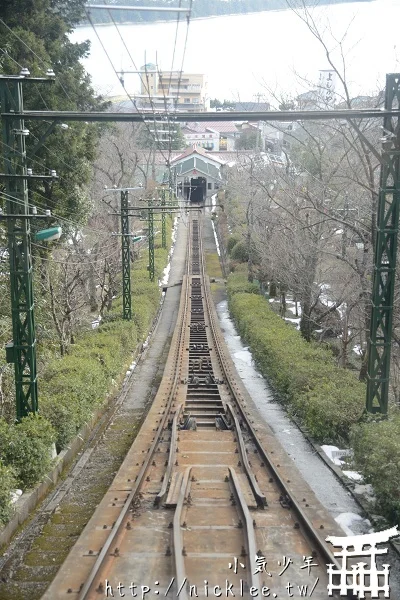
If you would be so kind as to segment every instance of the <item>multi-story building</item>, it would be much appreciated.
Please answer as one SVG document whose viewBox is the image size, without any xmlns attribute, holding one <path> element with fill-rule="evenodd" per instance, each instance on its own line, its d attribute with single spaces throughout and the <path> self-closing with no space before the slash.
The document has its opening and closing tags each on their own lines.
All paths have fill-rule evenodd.
<svg viewBox="0 0 400 600">
<path fill-rule="evenodd" d="M 161 71 L 157 69 L 156 65 L 149 63 L 141 67 L 141 94 L 136 96 L 138 104 L 141 108 L 147 108 L 163 110 L 172 108 L 176 110 L 194 112 L 202 112 L 209 110 L 209 100 L 207 94 L 207 84 L 205 76 L 201 74 L 188 74 L 181 71 Z"/>
<path fill-rule="evenodd" d="M 230 121 L 214 122 L 209 122 L 193 123 L 193 122 L 183 124 L 181 129 L 187 145 L 195 147 L 201 147 L 209 151 L 235 151 L 235 142 L 240 134 L 235 123 Z"/>
</svg>

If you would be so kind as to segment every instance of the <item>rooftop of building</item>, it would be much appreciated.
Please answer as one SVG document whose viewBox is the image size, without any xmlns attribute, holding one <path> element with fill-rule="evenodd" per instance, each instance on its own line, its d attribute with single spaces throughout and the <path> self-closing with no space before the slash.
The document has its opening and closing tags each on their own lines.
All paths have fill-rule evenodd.
<svg viewBox="0 0 400 600">
<path fill-rule="evenodd" d="M 182 130 L 184 131 L 196 133 L 205 133 L 208 131 L 215 131 L 221 133 L 237 133 L 238 131 L 236 124 L 232 121 L 203 121 L 201 122 L 194 122 L 186 123 L 182 126 Z"/>
</svg>

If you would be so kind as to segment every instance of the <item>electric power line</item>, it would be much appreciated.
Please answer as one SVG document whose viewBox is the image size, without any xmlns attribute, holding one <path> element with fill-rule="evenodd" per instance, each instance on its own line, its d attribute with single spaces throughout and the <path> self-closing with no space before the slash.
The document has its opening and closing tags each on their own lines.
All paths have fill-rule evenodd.
<svg viewBox="0 0 400 600">
<path fill-rule="evenodd" d="M 47 68 L 52 68 L 51 63 L 44 60 L 24 41 L 18 34 L 5 23 L 3 19 L 0 18 L 0 23 L 2 23 L 11 33 L 15 37 Z M 60 80 L 58 76 L 56 77 L 61 88 L 69 101 L 73 104 L 73 101 Z"/>
<path fill-rule="evenodd" d="M 146 114 L 140 111 L 135 100 L 126 89 L 123 81 L 119 76 L 103 44 L 101 43 L 100 38 L 94 26 L 93 22 L 89 19 L 98 39 L 102 46 L 112 67 L 122 86 L 137 112 L 143 116 Z M 116 22 L 109 9 L 108 11 L 109 15 L 118 34 L 136 71 L 139 73 L 142 84 L 143 86 L 143 77 L 139 71 L 133 58 Z M 148 132 L 153 138 L 164 159 L 169 163 L 170 152 L 167 161 L 163 153 L 156 126 L 153 134 L 145 120 L 144 124 Z M 155 112 L 155 108 L 151 96 L 148 84 L 147 68 L 145 71 L 147 82 L 147 86 L 144 87 L 147 89 L 150 105 L 153 113 L 153 116 Z"/>
<path fill-rule="evenodd" d="M 52 212 L 51 217 L 80 229 L 86 229 L 90 231 L 99 235 L 110 235 L 110 232 L 103 230 L 96 229 L 90 226 L 78 224 L 78 223 Z M 25 203 L 18 198 L 0 190 L 0 195 L 8 199 L 12 202 L 20 205 L 25 207 Z M 45 214 L 46 209 L 40 205 L 38 206 L 35 204 L 28 203 L 28 206 L 32 208 L 36 207 Z M 48 199 L 43 196 L 44 195 L 39 194 L 47 203 Z"/>
</svg>

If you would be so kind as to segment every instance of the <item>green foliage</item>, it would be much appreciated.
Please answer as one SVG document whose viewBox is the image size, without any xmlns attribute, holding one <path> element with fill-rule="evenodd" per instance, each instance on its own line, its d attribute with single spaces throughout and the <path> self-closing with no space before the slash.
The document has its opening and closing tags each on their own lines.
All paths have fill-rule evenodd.
<svg viewBox="0 0 400 600">
<path fill-rule="evenodd" d="M 40 394 L 40 411 L 53 425 L 57 433 L 57 438 L 56 442 L 58 450 L 63 449 L 84 423 L 89 421 L 95 409 L 103 403 L 108 392 L 112 387 L 112 383 L 120 374 L 130 352 L 132 352 L 137 342 L 137 329 L 134 322 L 126 322 L 121 319 L 113 322 L 108 322 L 96 329 L 77 338 L 77 343 L 70 347 L 70 354 L 51 360 L 44 374 L 39 388 Z"/>
<path fill-rule="evenodd" d="M 347 441 L 351 426 L 359 421 L 362 414 L 365 401 L 365 386 L 356 379 L 353 373 L 335 366 L 331 353 L 327 349 L 306 342 L 296 330 L 291 327 L 272 311 L 265 299 L 260 296 L 242 292 L 241 287 L 245 290 L 249 285 L 244 275 L 234 273 L 228 278 L 229 306 L 240 333 L 250 346 L 254 357 L 261 372 L 269 377 L 284 402 L 286 402 L 292 412 L 301 418 L 313 437 L 324 442 L 333 441 Z"/>
<path fill-rule="evenodd" d="M 249 257 L 248 249 L 246 245 L 243 241 L 238 241 L 233 247 L 231 251 L 230 256 L 232 260 L 236 260 L 240 262 L 247 262 Z"/>
<path fill-rule="evenodd" d="M 11 503 L 11 491 L 17 488 L 17 482 L 12 468 L 8 466 L 5 466 L 0 458 L 0 525 L 5 525 L 12 514 L 13 509 Z"/>
<path fill-rule="evenodd" d="M 228 284 L 228 292 L 231 298 L 235 294 L 239 293 L 254 294 L 259 294 L 259 288 L 257 284 L 249 282 L 244 274 L 239 272 L 235 272 L 229 275 Z"/>
<path fill-rule="evenodd" d="M 378 421 L 374 419 L 354 426 L 351 433 L 351 443 L 354 450 L 354 466 L 363 474 L 365 481 L 372 484 L 379 507 L 391 522 L 400 524 L 400 489 L 399 485 L 400 479 L 400 414 L 397 410 L 386 420 Z"/>
<path fill-rule="evenodd" d="M 54 83 L 28 84 L 24 86 L 24 105 L 26 109 L 41 110 L 46 108 L 54 110 L 104 110 L 109 104 L 95 94 L 90 84 L 90 78 L 86 73 L 80 61 L 88 55 L 90 42 L 71 43 L 68 34 L 84 14 L 84 0 L 43 0 L 36 2 L 25 0 L 16 3 L 10 0 L 4 0 L 0 5 L 0 17 L 6 25 L 0 24 L 0 33 L 2 41 L 2 48 L 7 50 L 0 57 L 0 69 L 3 74 L 13 75 L 19 72 L 18 64 L 29 68 L 31 76 L 44 77 L 47 68 L 52 67 L 56 75 Z M 42 208 L 50 208 L 59 215 L 81 222 L 85 220 L 89 209 L 89 196 L 86 189 L 90 179 L 92 169 L 91 164 L 95 157 L 101 126 L 89 123 L 71 123 L 66 131 L 57 126 L 35 155 L 35 160 L 58 172 L 60 178 L 55 185 L 47 180 L 33 179 L 30 184 L 31 202 Z M 30 134 L 26 141 L 28 166 L 38 173 L 38 166 L 30 160 L 33 148 L 48 126 L 45 122 L 36 121 L 29 124 Z M 32 224 L 34 229 L 40 225 Z"/>
<path fill-rule="evenodd" d="M 30 415 L 25 418 L 20 423 L 13 425 L 8 424 L 5 420 L 0 419 L 0 458 L 6 466 L 11 466 L 16 476 L 18 483 L 25 488 L 33 486 L 36 483 L 47 473 L 51 465 L 51 446 L 55 439 L 55 432 L 51 424 L 45 418 L 38 416 Z"/>
<path fill-rule="evenodd" d="M 262 149 L 262 143 L 261 132 L 253 128 L 249 129 L 243 129 L 241 133 L 239 138 L 236 140 L 235 147 L 238 151 L 239 150 Z"/>
<path fill-rule="evenodd" d="M 227 251 L 229 255 L 230 255 L 233 248 L 237 243 L 241 241 L 241 236 L 237 235 L 238 234 L 233 234 L 228 238 L 227 245 Z"/>
<path fill-rule="evenodd" d="M 225 110 L 230 109 L 234 109 L 235 107 L 235 102 L 233 101 L 228 100 L 224 99 L 225 100 L 221 101 L 216 98 L 210 100 L 210 108 L 219 108 Z"/>
<path fill-rule="evenodd" d="M 126 367 L 136 346 L 146 338 L 150 326 L 159 306 L 160 292 L 157 281 L 161 276 L 167 261 L 168 250 L 155 247 L 155 282 L 150 281 L 147 269 L 148 259 L 147 253 L 141 258 L 133 263 L 132 274 L 132 306 L 133 318 L 131 322 L 122 320 L 122 302 L 120 296 L 114 303 L 112 311 L 108 313 L 98 328 L 77 337 L 76 343 L 70 346 L 70 353 L 61 358 L 55 358 L 50 360 L 40 382 L 39 390 L 40 398 L 40 411 L 53 425 L 57 434 L 56 444 L 58 450 L 62 450 L 76 434 L 80 427 L 92 417 L 94 410 L 103 404 L 108 396 L 115 388 L 116 383 L 126 371 Z M 167 218 L 167 240 L 171 235 L 171 220 Z"/>
</svg>

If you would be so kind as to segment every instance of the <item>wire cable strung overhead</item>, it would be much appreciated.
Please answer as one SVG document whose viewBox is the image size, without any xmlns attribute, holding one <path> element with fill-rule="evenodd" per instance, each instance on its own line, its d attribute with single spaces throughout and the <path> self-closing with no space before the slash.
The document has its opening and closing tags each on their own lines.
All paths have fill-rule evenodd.
<svg viewBox="0 0 400 600">
<path fill-rule="evenodd" d="M 53 68 L 50 62 L 47 62 L 43 59 L 12 29 L 5 23 L 3 19 L 0 18 L 0 23 L 6 27 L 8 31 L 26 47 L 41 63 L 47 70 Z M 59 74 L 52 78 L 54 78 L 59 84 L 65 95 L 70 102 L 74 105 L 74 102 L 71 97 L 68 93 L 63 84 L 61 80 Z"/>
<path fill-rule="evenodd" d="M 150 93 L 149 85 L 144 85 L 147 91 L 151 108 L 151 114 L 153 115 L 154 131 L 151 130 L 146 119 L 149 115 L 145 112 L 140 110 L 135 99 L 129 93 L 126 89 L 122 78 L 118 73 L 106 48 L 102 41 L 89 12 L 87 6 L 85 10 L 88 20 L 91 25 L 100 44 L 115 74 L 136 111 L 139 113 L 148 132 L 154 140 L 157 148 L 160 152 L 170 172 L 171 168 L 170 163 L 172 150 L 171 129 L 171 125 L 169 113 L 166 101 L 167 99 L 163 90 L 166 118 L 166 122 L 169 134 L 168 145 L 168 154 L 167 157 L 162 143 L 167 140 L 160 140 L 158 135 L 155 106 Z M 139 74 L 143 84 L 143 77 L 137 67 L 129 49 L 110 10 L 108 10 L 109 15 L 112 22 L 137 73 Z M 178 84 L 178 98 L 180 89 L 183 64 L 185 57 L 192 4 L 191 0 L 187 18 L 187 27 L 180 74 Z M 177 24 L 175 34 L 173 57 L 174 62 L 176 48 L 179 22 L 180 18 L 181 0 L 180 0 L 177 15 Z M 145 70 L 146 77 L 148 82 L 147 70 Z M 115 7 L 110 5 L 110 9 Z"/>
<path fill-rule="evenodd" d="M 108 13 L 130 59 L 135 69 L 139 74 L 142 83 L 148 92 L 149 99 L 153 114 L 154 114 L 155 110 L 154 104 L 151 97 L 149 87 L 143 83 L 143 76 L 138 69 L 129 49 L 124 39 L 116 22 L 109 9 Z M 110 57 L 109 56 L 100 40 L 97 30 L 95 29 L 92 21 L 90 21 L 101 44 L 103 49 L 106 53 L 112 67 L 129 99 L 137 112 L 144 115 L 145 113 L 141 112 L 135 100 L 126 89 L 123 79 L 118 74 Z M 148 132 L 154 140 L 165 161 L 166 160 L 162 150 L 161 142 L 158 136 L 157 127 L 153 133 L 145 120 L 143 122 Z M 147 70 L 145 72 L 148 84 Z"/>
<path fill-rule="evenodd" d="M 108 231 L 94 228 L 90 226 L 80 224 L 72 220 L 52 212 L 50 217 L 70 225 L 77 229 L 87 229 L 92 232 L 98 235 L 110 236 L 112 234 Z M 12 202 L 21 206 L 25 206 L 25 204 L 22 200 L 3 191 L 0 191 L 0 196 L 8 199 Z M 40 211 L 45 215 L 47 208 L 40 205 L 28 203 L 29 208 L 36 208 Z M 43 196 L 44 195 L 38 194 L 45 200 L 48 204 L 48 199 Z M 75 213 L 71 213 L 72 215 Z"/>
</svg>

